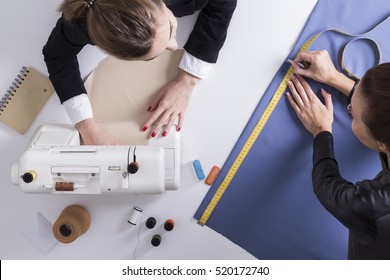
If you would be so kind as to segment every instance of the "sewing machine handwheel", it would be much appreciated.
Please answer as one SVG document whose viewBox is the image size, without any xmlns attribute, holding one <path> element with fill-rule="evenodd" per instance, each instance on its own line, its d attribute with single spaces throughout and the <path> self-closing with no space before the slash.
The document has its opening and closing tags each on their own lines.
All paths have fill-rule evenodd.
<svg viewBox="0 0 390 280">
<path fill-rule="evenodd" d="M 133 162 L 129 164 L 127 169 L 128 173 L 133 174 L 134 174 L 138 171 L 139 167 L 138 163 L 137 162 Z"/>
</svg>

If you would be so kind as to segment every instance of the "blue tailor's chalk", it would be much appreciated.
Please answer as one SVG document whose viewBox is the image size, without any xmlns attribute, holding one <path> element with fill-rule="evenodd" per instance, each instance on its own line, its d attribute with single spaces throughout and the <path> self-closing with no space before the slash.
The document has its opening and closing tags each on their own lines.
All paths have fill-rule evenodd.
<svg viewBox="0 0 390 280">
<path fill-rule="evenodd" d="M 205 175 L 202 168 L 201 164 L 199 160 L 194 160 L 192 163 L 193 168 L 195 172 L 195 174 L 198 180 L 203 180 L 205 177 Z"/>
</svg>

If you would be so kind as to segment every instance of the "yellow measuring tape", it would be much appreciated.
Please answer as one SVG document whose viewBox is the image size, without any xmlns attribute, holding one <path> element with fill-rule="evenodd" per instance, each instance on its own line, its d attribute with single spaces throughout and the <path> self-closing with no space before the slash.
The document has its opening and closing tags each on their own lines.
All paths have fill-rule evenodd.
<svg viewBox="0 0 390 280">
<path fill-rule="evenodd" d="M 279 85 L 277 89 L 262 115 L 259 120 L 237 157 L 230 168 L 224 179 L 218 188 L 199 220 L 197 224 L 205 225 L 214 210 L 222 197 L 239 168 L 249 152 L 254 143 L 263 129 L 268 120 L 282 96 L 285 91 L 287 87 L 287 83 L 290 79 L 290 77 L 293 73 L 293 66 L 290 66 L 282 81 Z M 302 52 L 307 51 L 310 46 L 321 33 L 318 33 L 313 36 L 302 46 L 297 55 L 297 58 Z"/>
</svg>

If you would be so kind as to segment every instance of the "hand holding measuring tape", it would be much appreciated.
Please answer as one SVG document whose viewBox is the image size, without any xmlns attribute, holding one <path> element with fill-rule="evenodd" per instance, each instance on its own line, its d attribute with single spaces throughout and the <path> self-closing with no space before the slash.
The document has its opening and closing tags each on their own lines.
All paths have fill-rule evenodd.
<svg viewBox="0 0 390 280">
<path fill-rule="evenodd" d="M 352 87 L 354 86 L 355 81 L 345 75 L 337 70 L 334 65 L 329 55 L 328 51 L 324 50 L 317 50 L 313 51 L 305 51 L 298 55 L 295 61 L 294 60 L 292 64 L 295 74 L 310 78 L 319 82 L 327 84 L 343 93 L 344 95 L 348 96 Z M 300 61 L 299 65 L 297 61 Z"/>
<path fill-rule="evenodd" d="M 329 84 L 333 80 L 337 78 L 337 74 L 339 73 L 336 69 L 333 63 L 330 58 L 329 53 L 325 50 L 316 50 L 314 51 L 309 51 L 303 52 L 299 55 L 295 61 L 301 61 L 305 67 L 300 67 L 297 63 L 293 63 L 294 72 L 299 75 L 307 77 L 322 83 Z"/>
</svg>

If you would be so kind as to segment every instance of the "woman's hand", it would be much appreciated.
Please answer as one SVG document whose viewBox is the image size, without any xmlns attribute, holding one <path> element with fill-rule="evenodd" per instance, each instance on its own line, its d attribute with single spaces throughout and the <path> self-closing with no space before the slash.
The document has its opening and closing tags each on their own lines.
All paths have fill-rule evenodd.
<svg viewBox="0 0 390 280">
<path fill-rule="evenodd" d="M 117 145 L 119 144 L 117 140 L 110 134 L 104 130 L 99 127 L 92 117 L 91 119 L 87 119 L 80 122 L 76 124 L 76 128 L 79 132 L 82 139 L 83 144 L 86 145 Z"/>
<path fill-rule="evenodd" d="M 287 83 L 291 92 L 287 94 L 288 99 L 300 120 L 306 129 L 315 137 L 319 132 L 326 131 L 332 132 L 333 114 L 333 105 L 331 95 L 322 89 L 321 92 L 325 100 L 325 105 L 319 100 L 303 77 L 295 75 L 292 75 L 292 80 Z"/>
<path fill-rule="evenodd" d="M 184 115 L 194 88 L 199 79 L 184 71 L 181 71 L 177 78 L 173 81 L 169 83 L 157 92 L 156 96 L 149 108 L 148 111 L 154 112 L 143 126 L 144 131 L 149 130 L 152 137 L 155 137 L 160 130 L 163 130 L 162 135 L 166 136 L 177 117 L 178 118 L 177 131 L 181 130 L 183 123 Z"/>
<path fill-rule="evenodd" d="M 322 83 L 329 84 L 333 82 L 337 78 L 340 73 L 338 72 L 330 58 L 329 53 L 325 50 L 317 50 L 311 51 L 302 52 L 296 60 L 297 62 L 301 62 L 308 67 L 302 68 L 296 63 L 293 64 L 295 73 L 302 76 L 307 77 Z"/>
<path fill-rule="evenodd" d="M 354 81 L 348 77 L 338 71 L 335 67 L 330 57 L 328 52 L 325 50 L 316 50 L 312 51 L 302 52 L 295 61 L 304 64 L 304 68 L 300 67 L 297 63 L 293 63 L 294 71 L 295 74 L 310 78 L 319 82 L 327 84 L 335 88 L 345 95 L 348 96 L 351 90 L 354 85 Z"/>
</svg>

